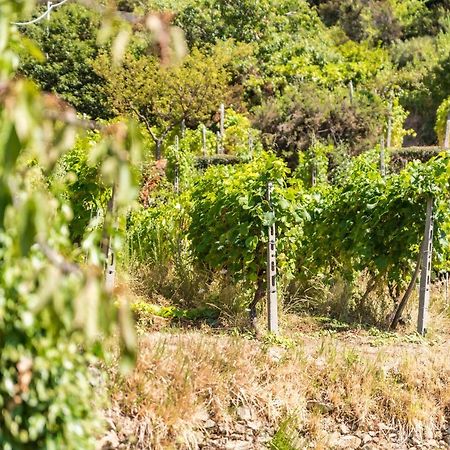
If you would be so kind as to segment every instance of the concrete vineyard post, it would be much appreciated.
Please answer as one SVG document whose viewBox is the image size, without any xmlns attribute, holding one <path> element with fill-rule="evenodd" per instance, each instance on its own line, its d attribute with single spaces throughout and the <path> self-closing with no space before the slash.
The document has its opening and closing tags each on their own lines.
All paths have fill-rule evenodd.
<svg viewBox="0 0 450 450">
<path fill-rule="evenodd" d="M 114 250 L 112 244 L 112 238 L 110 234 L 107 238 L 107 243 L 104 249 L 105 258 L 106 260 L 105 283 L 105 288 L 107 292 L 112 293 L 114 289 L 115 285 L 116 271 L 116 263 Z M 114 218 L 114 228 L 117 228 L 117 221 L 115 217 L 115 188 L 113 185 L 111 196 L 107 206 L 107 214 Z"/>
<path fill-rule="evenodd" d="M 353 104 L 354 96 L 354 89 L 353 82 L 351 79 L 349 82 L 349 94 L 350 104 Z"/>
<path fill-rule="evenodd" d="M 47 1 L 47 12 L 48 10 L 47 21 L 46 29 L 47 37 L 49 34 L 49 26 L 51 17 L 52 1 Z"/>
<path fill-rule="evenodd" d="M 448 293 L 449 277 L 449 273 L 446 269 L 445 276 L 445 306 L 448 306 Z"/>
<path fill-rule="evenodd" d="M 253 137 L 251 133 L 251 131 L 249 131 L 248 134 L 248 142 L 249 156 L 252 157 L 253 157 L 253 153 L 254 147 Z"/>
<path fill-rule="evenodd" d="M 276 251 L 276 234 L 275 223 L 274 223 L 268 227 L 268 242 L 267 265 L 267 305 L 268 327 L 268 331 L 274 334 L 278 334 L 279 331 L 278 326 L 278 312 L 277 289 L 277 274 Z M 267 192 L 267 200 L 272 211 L 273 211 L 271 198 L 273 190 L 273 184 L 269 182 Z"/>
<path fill-rule="evenodd" d="M 310 162 L 311 180 L 311 186 L 313 187 L 316 185 L 317 181 L 317 168 L 316 157 L 315 152 L 310 150 L 310 153 L 312 157 Z"/>
<path fill-rule="evenodd" d="M 383 177 L 387 176 L 386 175 L 385 158 L 385 148 L 384 137 L 381 138 L 380 147 L 380 172 Z"/>
<path fill-rule="evenodd" d="M 444 148 L 449 150 L 450 146 L 450 112 L 447 114 L 446 129 L 444 144 Z"/>
<path fill-rule="evenodd" d="M 433 247 L 433 229 L 434 225 L 433 214 L 433 198 L 428 198 L 427 203 L 426 221 L 424 237 L 424 243 L 422 257 L 422 269 L 420 282 L 419 299 L 419 309 L 417 331 L 420 335 L 424 336 L 427 331 L 428 309 L 430 297 L 431 270 Z"/>
</svg>

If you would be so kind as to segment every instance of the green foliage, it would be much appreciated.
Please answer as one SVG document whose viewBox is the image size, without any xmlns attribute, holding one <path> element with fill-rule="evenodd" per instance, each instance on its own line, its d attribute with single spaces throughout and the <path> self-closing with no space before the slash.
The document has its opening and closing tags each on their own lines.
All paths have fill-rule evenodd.
<svg viewBox="0 0 450 450">
<path fill-rule="evenodd" d="M 73 245 L 68 235 L 73 213 L 60 183 L 50 184 L 63 157 L 75 144 L 78 126 L 83 125 L 71 110 L 62 110 L 57 99 L 41 93 L 33 83 L 16 76 L 18 61 L 16 51 L 25 42 L 10 22 L 31 13 L 32 1 L 0 2 L 0 83 L 0 296 L 0 443 L 0 447 L 10 450 L 38 448 L 93 449 L 102 389 L 93 366 L 102 355 L 101 340 L 118 326 L 123 354 L 130 356 L 134 348 L 134 334 L 124 302 L 117 310 L 103 286 L 103 259 L 98 232 L 87 233 L 81 245 L 86 265 L 76 265 L 81 259 L 80 250 Z M 137 129 L 133 123 L 123 123 L 101 128 L 101 136 L 90 155 L 108 188 L 116 186 L 116 212 L 120 217 L 128 207 L 137 193 L 129 163 L 138 164 L 141 153 Z M 104 219 L 104 231 L 111 236 L 114 249 L 119 251 L 120 237 L 115 230 L 113 216 L 107 213 Z"/>
<path fill-rule="evenodd" d="M 181 309 L 174 306 L 163 306 L 155 305 L 140 301 L 133 303 L 131 308 L 133 312 L 137 317 L 137 322 L 146 322 L 152 316 L 156 316 L 168 319 L 184 320 L 191 321 L 207 320 L 211 321 L 217 319 L 220 311 L 216 309 L 206 308 Z"/>
<path fill-rule="evenodd" d="M 424 229 L 426 200 L 430 195 L 436 199 L 436 235 L 441 234 L 442 225 L 445 221 L 444 206 L 448 201 L 448 174 L 448 159 L 443 157 L 433 159 L 425 164 L 417 162 L 410 163 L 404 170 L 397 174 L 392 174 L 386 178 L 381 177 L 378 167 L 378 155 L 376 151 L 372 156 L 364 155 L 353 161 L 336 186 L 322 187 L 313 198 L 310 211 L 312 219 L 305 227 L 305 234 L 308 238 L 306 257 L 299 263 L 313 273 L 321 272 L 335 276 L 339 273 L 345 278 L 351 280 L 359 273 L 366 271 L 371 277 L 402 286 L 408 278 L 422 238 Z M 437 241 L 435 248 L 437 258 L 441 257 L 446 243 Z"/>
<path fill-rule="evenodd" d="M 298 166 L 293 175 L 303 181 L 304 185 L 311 186 L 314 177 L 316 183 L 325 183 L 328 181 L 329 161 L 329 157 L 335 150 L 332 145 L 326 145 L 318 141 L 316 141 L 307 151 L 299 154 Z"/>
<path fill-rule="evenodd" d="M 89 154 L 94 148 L 98 139 L 94 136 L 90 135 L 78 139 L 76 145 L 68 152 L 64 155 L 56 172 L 53 183 L 63 183 L 64 189 L 64 196 L 70 204 L 73 214 L 73 218 L 69 225 L 70 235 L 72 240 L 79 243 L 85 235 L 91 221 L 99 216 L 101 218 L 111 195 L 111 190 L 103 184 L 98 168 L 89 163 Z"/>
<path fill-rule="evenodd" d="M 100 15 L 80 5 L 69 4 L 63 8 L 59 8 L 52 13 L 50 21 L 43 20 L 37 24 L 23 28 L 25 35 L 34 41 L 42 52 L 44 60 L 39 61 L 24 52 L 21 63 L 20 70 L 22 74 L 36 81 L 43 90 L 56 93 L 72 105 L 80 112 L 94 118 L 100 117 L 107 118 L 111 116 L 111 112 L 106 105 L 106 99 L 101 88 L 102 80 L 94 71 L 92 64 L 98 53 L 97 34 L 101 21 Z"/>
<path fill-rule="evenodd" d="M 450 97 L 442 102 L 437 111 L 437 115 L 435 129 L 436 134 L 440 145 L 444 144 L 446 130 L 447 126 L 447 122 L 450 111 Z"/>
<path fill-rule="evenodd" d="M 401 105 L 398 98 L 394 98 L 392 102 L 392 125 L 391 146 L 395 148 L 401 148 L 403 145 L 403 140 L 405 136 L 409 135 L 414 134 L 413 130 L 405 130 L 404 125 L 408 114 L 405 110 Z"/>
<path fill-rule="evenodd" d="M 114 68 L 109 58 L 105 53 L 96 60 L 95 66 L 96 70 L 106 81 L 105 88 L 113 110 L 118 114 L 128 114 L 134 116 L 144 124 L 157 145 L 162 141 L 173 128 L 180 125 L 184 119 L 186 126 L 195 127 L 201 122 L 208 123 L 212 115 L 218 108 L 226 92 L 228 76 L 226 70 L 215 62 L 215 58 L 204 54 L 197 50 L 193 50 L 190 55 L 185 58 L 181 64 L 163 68 L 154 57 L 142 56 L 138 57 L 130 53 L 126 54 L 122 65 Z M 156 159 L 160 158 L 160 148 L 156 149 Z"/>
<path fill-rule="evenodd" d="M 332 92 L 322 89 L 310 83 L 303 83 L 290 89 L 281 97 L 265 103 L 258 113 L 256 121 L 257 125 L 262 131 L 268 145 L 273 145 L 278 152 L 295 161 L 298 157 L 297 153 L 308 148 L 318 139 L 338 146 L 347 145 L 352 153 L 358 153 L 373 146 L 377 142 L 384 120 L 385 109 L 380 98 L 357 94 L 352 104 L 347 89 L 336 89 Z"/>
<path fill-rule="evenodd" d="M 252 127 L 249 119 L 245 116 L 236 112 L 231 109 L 226 109 L 225 122 L 224 150 L 226 153 L 243 157 L 250 157 L 263 151 L 260 139 L 260 132 Z M 250 145 L 252 145 L 252 149 L 250 149 Z"/>
<path fill-rule="evenodd" d="M 291 187 L 287 185 L 287 169 L 283 162 L 270 154 L 263 154 L 250 163 L 233 166 L 210 167 L 196 183 L 192 192 L 191 222 L 189 228 L 189 237 L 192 243 L 192 250 L 199 264 L 217 270 L 227 271 L 234 280 L 253 284 L 264 273 L 266 260 L 267 228 L 272 223 L 276 223 L 278 236 L 277 246 L 279 263 L 283 273 L 288 274 L 292 267 L 291 263 L 300 241 L 303 217 L 301 205 L 298 209 L 293 205 L 300 205 L 302 194 L 302 186 Z M 268 182 L 274 182 L 273 211 L 269 207 L 266 196 Z"/>
<path fill-rule="evenodd" d="M 131 261 L 144 262 L 147 264 L 157 264 L 163 267 L 167 267 L 176 262 L 177 254 L 181 246 L 187 246 L 186 238 L 186 234 L 189 223 L 189 193 L 186 193 L 176 198 L 172 195 L 168 196 L 164 203 L 156 203 L 153 207 L 138 209 L 131 214 L 128 219 L 127 232 L 128 248 Z"/>
</svg>

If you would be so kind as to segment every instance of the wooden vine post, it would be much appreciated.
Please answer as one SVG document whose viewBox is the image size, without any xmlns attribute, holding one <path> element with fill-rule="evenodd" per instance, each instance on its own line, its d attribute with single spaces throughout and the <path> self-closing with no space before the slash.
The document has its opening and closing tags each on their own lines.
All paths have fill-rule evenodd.
<svg viewBox="0 0 450 450">
<path fill-rule="evenodd" d="M 433 249 L 433 230 L 434 226 L 433 213 L 433 198 L 429 197 L 427 201 L 426 226 L 425 225 L 424 242 L 422 256 L 422 267 L 420 283 L 419 300 L 419 307 L 417 331 L 420 335 L 424 336 L 427 331 L 428 310 L 430 297 L 431 270 Z"/>
<path fill-rule="evenodd" d="M 277 287 L 277 279 L 276 244 L 276 236 L 275 221 L 268 227 L 268 236 L 267 269 L 267 305 L 268 327 L 268 331 L 274 334 L 278 334 L 279 330 L 278 325 L 278 310 Z M 271 198 L 273 190 L 273 184 L 269 182 L 267 192 L 267 198 L 269 206 L 273 213 L 272 202 Z"/>
</svg>

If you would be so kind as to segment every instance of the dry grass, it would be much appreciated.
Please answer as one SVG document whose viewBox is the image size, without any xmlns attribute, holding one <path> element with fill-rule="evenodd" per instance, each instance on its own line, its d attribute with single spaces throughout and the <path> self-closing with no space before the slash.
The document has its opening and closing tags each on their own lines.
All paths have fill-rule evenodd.
<svg viewBox="0 0 450 450">
<path fill-rule="evenodd" d="M 315 448 L 327 448 L 327 438 L 339 423 L 344 422 L 353 430 L 368 430 L 383 424 L 391 426 L 406 439 L 412 435 L 419 436 L 437 434 L 446 423 L 446 413 L 450 408 L 450 362 L 447 358 L 449 345 L 431 347 L 425 343 L 402 343 L 393 346 L 388 340 L 385 345 L 374 347 L 353 345 L 335 337 L 318 337 L 314 339 L 298 340 L 293 348 L 275 347 L 240 337 L 213 336 L 198 332 L 181 333 L 177 335 L 158 333 L 150 334 L 141 340 L 138 365 L 132 375 L 126 378 L 113 373 L 111 393 L 115 418 L 123 442 L 128 442 L 128 449 L 194 449 L 209 436 L 204 429 L 205 420 L 212 419 L 223 434 L 232 433 L 238 418 L 239 408 L 244 406 L 251 412 L 252 420 L 260 423 L 262 428 L 274 432 L 286 418 L 291 417 L 292 441 L 313 443 Z"/>
</svg>

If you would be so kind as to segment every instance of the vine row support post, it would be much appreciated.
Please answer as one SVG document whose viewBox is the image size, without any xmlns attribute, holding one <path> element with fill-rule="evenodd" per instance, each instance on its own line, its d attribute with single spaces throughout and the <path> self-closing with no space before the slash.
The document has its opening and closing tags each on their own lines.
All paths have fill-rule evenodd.
<svg viewBox="0 0 450 450">
<path fill-rule="evenodd" d="M 353 104 L 354 96 L 354 87 L 353 82 L 351 79 L 349 82 L 349 94 L 350 104 Z"/>
<path fill-rule="evenodd" d="M 311 168 L 311 186 L 314 187 L 317 183 L 317 167 L 315 161 L 312 161 Z"/>
<path fill-rule="evenodd" d="M 107 292 L 112 293 L 114 289 L 115 285 L 116 273 L 116 262 L 114 250 L 112 244 L 112 236 L 108 235 L 104 251 L 106 261 L 105 278 L 105 288 Z M 115 214 L 115 187 L 113 187 L 110 199 L 108 203 L 107 208 L 106 220 L 108 220 L 108 215 L 113 218 Z M 117 228 L 117 222 L 114 217 L 114 228 Z"/>
<path fill-rule="evenodd" d="M 446 129 L 444 144 L 444 148 L 449 150 L 450 146 L 450 112 L 447 114 Z"/>
<path fill-rule="evenodd" d="M 448 270 L 446 270 L 445 275 L 445 305 L 447 308 L 448 304 L 448 294 L 449 278 L 449 274 Z"/>
<path fill-rule="evenodd" d="M 384 177 L 386 176 L 385 155 L 385 147 L 384 136 L 381 137 L 380 148 L 380 172 L 383 178 Z"/>
<path fill-rule="evenodd" d="M 51 10 L 53 2 L 51 1 L 47 1 L 47 10 L 48 12 L 47 16 L 46 33 L 48 37 L 49 35 L 49 31 L 51 15 Z"/>
<path fill-rule="evenodd" d="M 254 145 L 253 137 L 251 133 L 251 131 L 249 131 L 248 134 L 248 143 L 249 155 L 251 158 L 253 157 Z"/>
<path fill-rule="evenodd" d="M 278 321 L 278 307 L 277 284 L 277 273 L 276 250 L 276 235 L 275 222 L 269 226 L 268 232 L 268 236 L 267 269 L 267 305 L 268 327 L 268 332 L 275 334 L 279 334 Z M 269 182 L 267 192 L 267 199 L 270 207 L 273 212 L 271 198 L 273 190 L 273 184 Z"/>
<path fill-rule="evenodd" d="M 220 116 L 220 125 L 219 123 L 220 128 L 218 133 L 217 135 L 218 141 L 217 146 L 218 144 L 218 154 L 223 154 L 224 152 L 224 145 L 225 125 L 225 105 L 222 103 L 219 110 Z"/>
<path fill-rule="evenodd" d="M 426 334 L 427 330 L 428 310 L 430 297 L 431 269 L 433 248 L 433 230 L 434 226 L 433 213 L 433 198 L 429 197 L 427 200 L 426 225 L 425 226 L 424 243 L 422 257 L 422 269 L 420 282 L 419 299 L 419 309 L 417 330 L 419 334 L 423 336 Z"/>
</svg>

